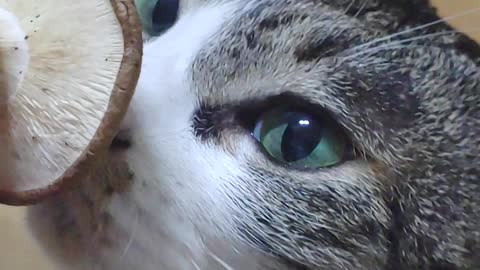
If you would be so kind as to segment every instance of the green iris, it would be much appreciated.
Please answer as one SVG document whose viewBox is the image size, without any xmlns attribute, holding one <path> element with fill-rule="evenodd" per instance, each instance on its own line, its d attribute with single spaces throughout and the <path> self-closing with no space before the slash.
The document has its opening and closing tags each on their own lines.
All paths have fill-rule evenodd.
<svg viewBox="0 0 480 270">
<path fill-rule="evenodd" d="M 153 33 L 152 18 L 153 11 L 156 5 L 156 1 L 148 0 L 135 0 L 136 7 L 141 19 L 143 28 L 147 33 Z"/>
<path fill-rule="evenodd" d="M 307 169 L 314 169 L 327 167 L 335 165 L 343 161 L 349 149 L 349 142 L 343 130 L 331 119 L 315 117 L 310 114 L 299 111 L 292 111 L 281 109 L 276 109 L 268 112 L 262 115 L 256 124 L 253 134 L 269 155 L 278 162 L 296 167 Z"/>
</svg>

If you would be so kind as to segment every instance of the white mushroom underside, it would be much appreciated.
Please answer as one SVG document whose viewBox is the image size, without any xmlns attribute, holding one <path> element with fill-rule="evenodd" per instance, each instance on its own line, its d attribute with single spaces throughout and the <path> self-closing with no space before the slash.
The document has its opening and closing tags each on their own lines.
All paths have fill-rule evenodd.
<svg viewBox="0 0 480 270">
<path fill-rule="evenodd" d="M 6 108 L 4 105 L 9 102 L 10 98 L 14 96 L 17 90 L 19 82 L 21 82 L 28 67 L 29 57 L 27 42 L 25 39 L 25 34 L 20 27 L 17 17 L 0 6 L 0 106 L 2 106 L 0 116 L 2 120 L 6 113 Z"/>
<path fill-rule="evenodd" d="M 30 52 L 30 64 L 15 97 L 9 105 L 10 115 L 10 133 L 1 144 L 9 148 L 7 163 L 0 166 L 6 166 L 8 173 L 7 177 L 15 181 L 0 181 L 0 188 L 7 188 L 1 185 L 14 185 L 16 190 L 28 190 L 42 187 L 60 177 L 80 156 L 94 136 L 107 109 L 124 51 L 121 27 L 118 22 L 109 0 L 84 0 L 80 1 L 64 0 L 32 0 L 28 1 L 10 0 L 0 0 L 0 6 L 10 11 L 18 17 L 22 28 L 25 32 Z"/>
</svg>

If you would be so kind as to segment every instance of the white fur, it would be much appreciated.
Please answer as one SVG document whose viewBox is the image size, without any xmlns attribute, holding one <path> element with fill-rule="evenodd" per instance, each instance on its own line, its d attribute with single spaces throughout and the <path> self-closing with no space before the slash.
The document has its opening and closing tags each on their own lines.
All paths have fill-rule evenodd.
<svg viewBox="0 0 480 270">
<path fill-rule="evenodd" d="M 145 270 L 150 269 L 174 270 L 179 269 L 225 269 L 230 263 L 222 261 L 223 255 L 239 252 L 234 250 L 233 232 L 228 231 L 232 227 L 227 210 L 232 204 L 226 195 L 232 192 L 225 189 L 235 186 L 228 181 L 237 181 L 241 174 L 239 162 L 223 150 L 200 143 L 192 131 L 191 119 L 197 106 L 196 91 L 189 83 L 189 70 L 195 57 L 229 17 L 233 7 L 226 5 L 205 6 L 190 14 L 184 14 L 180 21 L 164 35 L 150 42 L 145 46 L 143 67 L 138 87 L 125 121 L 124 128 L 131 137 L 133 145 L 126 154 L 127 161 L 135 175 L 135 185 L 130 195 L 115 198 L 111 206 L 112 214 L 126 231 L 130 232 L 121 250 L 116 249 L 107 252 L 106 256 L 122 256 L 121 264 L 112 266 L 112 269 L 124 269 L 141 263 Z M 241 264 L 255 266 L 255 260 Z"/>
</svg>

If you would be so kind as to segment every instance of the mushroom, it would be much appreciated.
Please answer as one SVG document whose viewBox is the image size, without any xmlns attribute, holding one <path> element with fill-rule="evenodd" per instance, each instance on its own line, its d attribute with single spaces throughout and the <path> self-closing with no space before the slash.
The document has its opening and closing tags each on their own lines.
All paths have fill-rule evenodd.
<svg viewBox="0 0 480 270">
<path fill-rule="evenodd" d="M 23 205 L 35 203 L 67 187 L 84 177 L 95 164 L 97 156 L 107 149 L 119 127 L 134 91 L 140 72 L 142 49 L 142 29 L 133 0 L 0 0 L 0 204 Z"/>
</svg>

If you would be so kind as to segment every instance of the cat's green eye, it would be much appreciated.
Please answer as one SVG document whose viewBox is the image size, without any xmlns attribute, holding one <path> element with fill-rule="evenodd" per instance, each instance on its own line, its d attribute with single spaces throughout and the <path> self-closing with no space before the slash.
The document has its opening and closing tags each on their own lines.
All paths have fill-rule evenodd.
<svg viewBox="0 0 480 270">
<path fill-rule="evenodd" d="M 350 144 L 348 138 L 340 127 L 333 121 L 327 118 L 323 119 L 300 111 L 280 109 L 265 112 L 257 121 L 253 133 L 253 135 L 271 157 L 281 163 L 303 169 L 315 169 L 327 167 L 338 164 L 344 160 L 350 148 Z"/>
<path fill-rule="evenodd" d="M 134 0 L 141 19 L 144 31 L 153 36 L 157 36 L 161 34 L 173 25 L 176 21 L 178 16 L 179 8 L 179 0 Z"/>
</svg>

